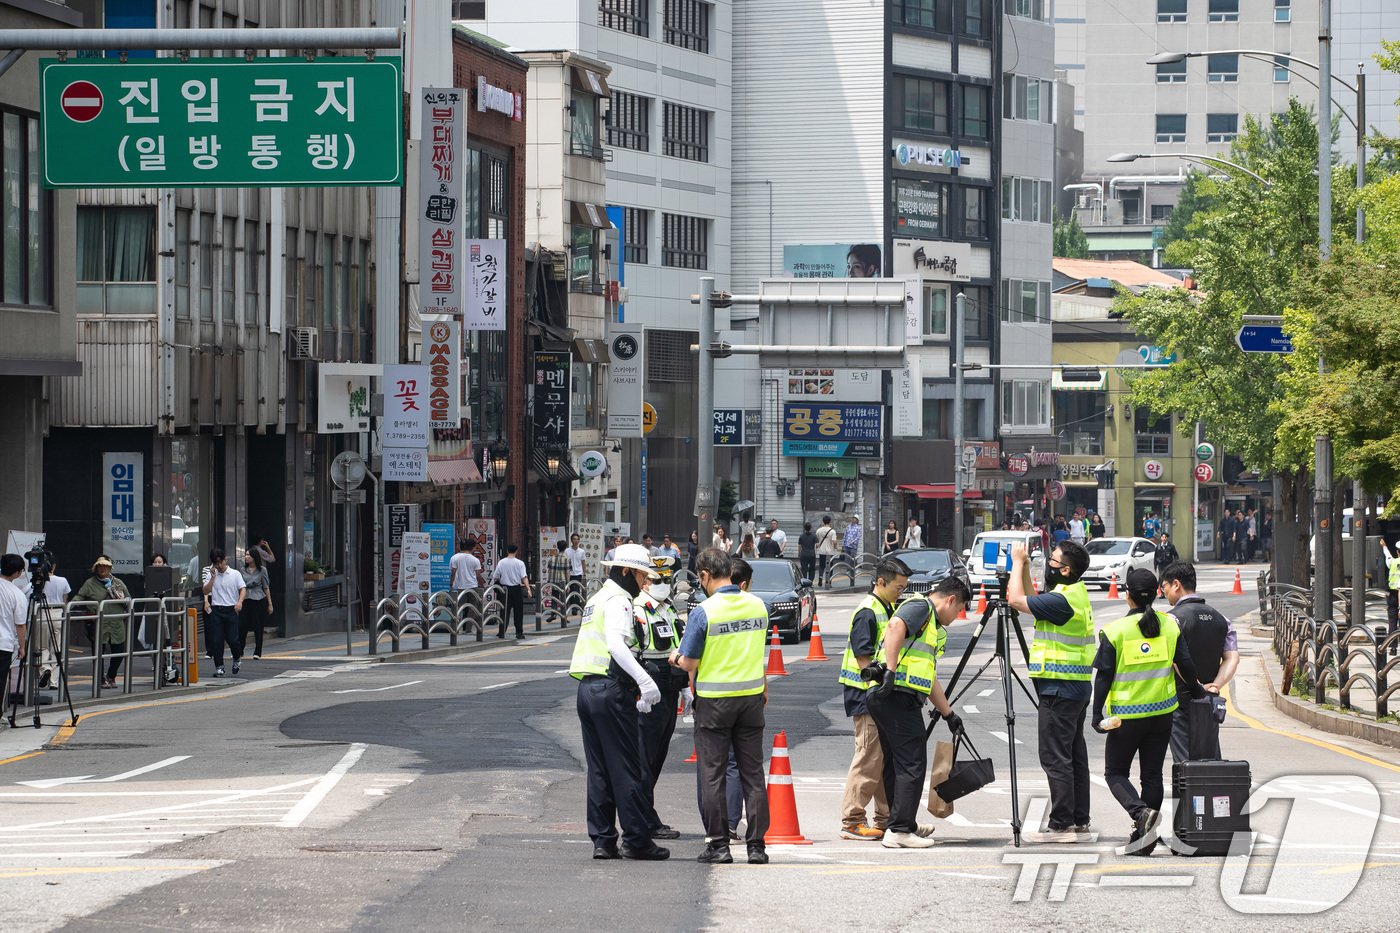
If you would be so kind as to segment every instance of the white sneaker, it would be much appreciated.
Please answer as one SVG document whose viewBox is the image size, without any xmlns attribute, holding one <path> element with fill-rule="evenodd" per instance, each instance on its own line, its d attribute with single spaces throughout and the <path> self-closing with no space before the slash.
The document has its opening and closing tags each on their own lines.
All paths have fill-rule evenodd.
<svg viewBox="0 0 1400 933">
<path fill-rule="evenodd" d="M 1038 831 L 1025 833 L 1023 837 L 1027 842 L 1041 844 L 1073 844 L 1079 842 L 1084 838 L 1070 829 L 1056 831 L 1052 830 L 1042 832 Z"/>
<path fill-rule="evenodd" d="M 905 848 L 916 849 L 935 847 L 938 843 L 930 838 L 926 838 L 910 833 L 900 833 L 887 831 L 881 841 L 881 845 L 887 848 Z"/>
<path fill-rule="evenodd" d="M 936 829 L 936 824 L 918 823 L 914 834 L 921 838 L 928 838 L 932 836 Z"/>
</svg>

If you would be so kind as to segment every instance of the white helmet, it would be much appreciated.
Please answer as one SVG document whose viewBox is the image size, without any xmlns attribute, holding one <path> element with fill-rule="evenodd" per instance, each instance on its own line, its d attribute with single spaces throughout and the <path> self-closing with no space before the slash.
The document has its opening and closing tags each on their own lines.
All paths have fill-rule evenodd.
<svg viewBox="0 0 1400 933">
<path fill-rule="evenodd" d="M 649 551 L 641 544 L 624 544 L 616 548 L 613 559 L 609 561 L 602 561 L 604 567 L 618 567 L 644 571 L 652 579 L 659 579 L 659 575 L 653 565 Z"/>
</svg>

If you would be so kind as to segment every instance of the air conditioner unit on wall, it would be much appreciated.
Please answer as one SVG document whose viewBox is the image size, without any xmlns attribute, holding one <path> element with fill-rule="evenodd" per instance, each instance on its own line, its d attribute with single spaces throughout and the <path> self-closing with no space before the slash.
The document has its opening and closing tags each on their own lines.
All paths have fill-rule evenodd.
<svg viewBox="0 0 1400 933">
<path fill-rule="evenodd" d="M 319 329 L 309 327 L 295 327 L 288 330 L 289 348 L 289 357 L 294 360 L 320 360 L 319 339 Z"/>
</svg>

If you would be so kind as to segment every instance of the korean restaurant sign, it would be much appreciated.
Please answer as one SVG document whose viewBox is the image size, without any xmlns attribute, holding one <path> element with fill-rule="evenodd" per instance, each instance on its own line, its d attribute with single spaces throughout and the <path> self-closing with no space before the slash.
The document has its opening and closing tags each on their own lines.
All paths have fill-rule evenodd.
<svg viewBox="0 0 1400 933">
<path fill-rule="evenodd" d="M 400 59 L 335 56 L 308 61 L 302 58 L 204 58 L 183 62 L 176 58 L 61 61 L 46 59 L 40 62 L 42 179 L 43 187 L 227 187 L 398 186 L 403 178 Z"/>
<path fill-rule="evenodd" d="M 419 265 L 421 310 L 426 313 L 461 316 L 466 275 L 462 243 L 465 153 L 465 91 L 458 88 L 424 88 L 421 93 L 423 137 L 419 151 Z"/>
</svg>

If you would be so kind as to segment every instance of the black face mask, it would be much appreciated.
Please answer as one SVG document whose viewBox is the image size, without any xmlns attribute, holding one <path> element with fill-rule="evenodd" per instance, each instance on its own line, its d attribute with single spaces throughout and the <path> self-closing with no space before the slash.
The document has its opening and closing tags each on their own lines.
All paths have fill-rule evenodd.
<svg viewBox="0 0 1400 933">
<path fill-rule="evenodd" d="M 1064 574 L 1060 568 L 1046 566 L 1045 576 L 1047 588 L 1071 582 L 1068 576 Z"/>
</svg>

